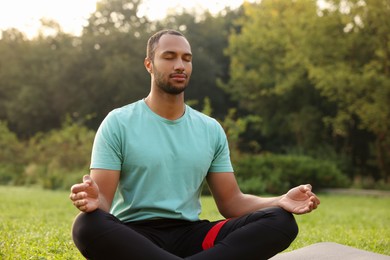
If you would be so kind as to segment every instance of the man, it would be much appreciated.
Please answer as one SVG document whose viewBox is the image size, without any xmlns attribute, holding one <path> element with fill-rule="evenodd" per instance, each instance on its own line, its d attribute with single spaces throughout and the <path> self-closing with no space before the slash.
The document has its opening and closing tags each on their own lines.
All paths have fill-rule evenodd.
<svg viewBox="0 0 390 260">
<path fill-rule="evenodd" d="M 70 198 L 81 212 L 76 219 L 73 227 L 73 239 L 80 252 L 88 259 L 228 259 L 267 259 L 288 247 L 297 235 L 298 229 L 292 213 L 299 214 L 307 213 L 317 208 L 320 200 L 311 191 L 311 185 L 302 185 L 279 197 L 263 198 L 242 193 L 238 187 L 230 160 L 227 141 L 223 129 L 215 120 L 192 109 L 184 103 L 184 93 L 192 73 L 192 56 L 190 44 L 181 33 L 171 30 L 162 30 L 149 39 L 144 64 L 151 77 L 151 90 L 146 98 L 113 111 L 103 121 L 96 135 L 93 147 L 90 175 L 84 176 L 82 183 L 72 185 Z M 200 206 L 199 199 L 204 178 L 206 180 L 220 212 L 226 219 L 214 222 L 199 220 Z"/>
</svg>

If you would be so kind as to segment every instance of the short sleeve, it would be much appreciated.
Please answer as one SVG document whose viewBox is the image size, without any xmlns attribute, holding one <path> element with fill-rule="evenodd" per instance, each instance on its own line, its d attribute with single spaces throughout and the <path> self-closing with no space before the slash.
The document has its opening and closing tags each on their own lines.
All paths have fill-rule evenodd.
<svg viewBox="0 0 390 260">
<path fill-rule="evenodd" d="M 103 121 L 100 126 L 95 136 L 93 147 L 92 149 L 91 162 L 90 168 L 106 169 L 111 170 L 121 170 L 122 164 L 122 158 L 123 160 L 121 145 L 120 130 L 117 117 L 111 111 Z"/>
<path fill-rule="evenodd" d="M 221 125 L 217 122 L 216 123 L 215 131 L 216 137 L 214 159 L 213 159 L 209 172 L 232 172 L 234 171 L 231 163 L 230 157 L 230 153 L 227 138 L 225 133 Z"/>
</svg>

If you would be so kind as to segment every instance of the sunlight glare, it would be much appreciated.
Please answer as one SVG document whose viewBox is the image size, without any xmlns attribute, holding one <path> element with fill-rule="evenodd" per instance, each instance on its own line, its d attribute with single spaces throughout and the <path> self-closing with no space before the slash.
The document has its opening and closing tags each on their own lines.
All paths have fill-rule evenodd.
<svg viewBox="0 0 390 260">
<path fill-rule="evenodd" d="M 96 0 L 36 0 L 32 1 L 28 0 L 0 0 L 0 29 L 15 28 L 26 33 L 27 37 L 33 37 L 41 26 L 40 20 L 41 18 L 54 20 L 59 23 L 64 31 L 65 32 L 77 35 L 81 33 L 82 26 L 86 24 L 86 20 L 91 13 L 95 11 L 96 7 Z"/>
<path fill-rule="evenodd" d="M 96 9 L 96 4 L 97 0 L 0 0 L 0 30 L 15 28 L 25 33 L 28 38 L 33 38 L 41 27 L 41 19 L 53 20 L 59 23 L 63 31 L 75 35 L 80 35 L 82 31 L 83 26 L 87 25 L 87 19 Z M 178 10 L 182 10 L 184 8 L 188 10 L 208 11 L 214 14 L 220 11 L 227 6 L 233 8 L 237 8 L 242 4 L 243 0 L 228 0 L 224 1 L 212 0 L 194 0 L 190 1 L 174 0 L 167 1 L 161 0 L 144 0 L 140 7 L 139 16 L 146 16 L 152 20 L 163 19 L 168 13 L 173 14 Z"/>
</svg>

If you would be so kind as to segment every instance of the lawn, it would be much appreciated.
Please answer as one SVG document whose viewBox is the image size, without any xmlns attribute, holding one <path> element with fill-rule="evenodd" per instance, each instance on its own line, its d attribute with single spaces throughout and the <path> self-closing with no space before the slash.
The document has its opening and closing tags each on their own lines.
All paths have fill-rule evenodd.
<svg viewBox="0 0 390 260">
<path fill-rule="evenodd" d="M 68 198 L 68 192 L 60 191 L 51 191 L 32 188 L 14 187 L 0 187 L 0 259 L 83 259 L 73 245 L 70 235 L 71 224 L 77 211 L 71 204 Z M 300 227 L 300 234 L 288 250 L 292 250 L 321 241 L 331 241 L 382 254 L 390 255 L 390 197 L 378 197 L 335 195 L 320 195 L 322 202 L 320 208 L 316 211 L 307 215 L 295 216 Z M 211 198 L 203 198 L 204 211 L 200 217 L 214 220 L 220 217 Z"/>
</svg>

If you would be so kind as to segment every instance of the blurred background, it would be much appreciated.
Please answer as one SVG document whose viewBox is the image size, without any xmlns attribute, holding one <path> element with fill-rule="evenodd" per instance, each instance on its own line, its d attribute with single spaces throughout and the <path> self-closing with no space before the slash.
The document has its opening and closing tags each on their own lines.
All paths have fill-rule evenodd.
<svg viewBox="0 0 390 260">
<path fill-rule="evenodd" d="M 318 190 L 332 188 L 348 188 L 390 190 L 390 2 L 386 0 L 338 0 L 186 1 L 119 0 L 39 1 L 10 1 L 0 0 L 0 184 L 37 186 L 49 189 L 67 189 L 88 171 L 92 143 L 95 132 L 103 118 L 113 109 L 145 97 L 150 90 L 150 78 L 143 65 L 147 40 L 152 33 L 164 28 L 172 28 L 184 33 L 192 45 L 194 70 L 186 96 L 189 105 L 215 118 L 222 124 L 229 138 L 234 168 L 243 191 L 254 193 L 280 193 L 297 184 L 309 182 Z"/>
</svg>

